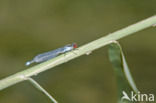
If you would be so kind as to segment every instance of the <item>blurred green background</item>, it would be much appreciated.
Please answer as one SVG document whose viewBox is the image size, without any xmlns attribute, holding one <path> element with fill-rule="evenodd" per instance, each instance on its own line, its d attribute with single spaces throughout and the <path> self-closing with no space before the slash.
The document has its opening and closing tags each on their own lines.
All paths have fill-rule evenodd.
<svg viewBox="0 0 156 103">
<path fill-rule="evenodd" d="M 79 45 L 82 45 L 103 36 L 153 15 L 156 13 L 156 0 L 0 0 L 0 77 L 1 79 L 17 72 L 27 69 L 25 66 L 25 62 L 32 59 L 36 54 L 55 49 L 64 45 L 75 42 Z M 67 63 L 61 65 L 42 73 L 34 78 L 61 103 L 116 103 L 117 98 L 116 93 L 116 84 L 114 72 L 108 58 L 107 47 L 105 47 L 95 51 L 90 56 L 82 56 Z M 120 40 L 122 46 L 126 56 L 130 69 L 138 87 L 142 93 L 151 93 L 156 94 L 156 84 L 155 80 L 156 76 L 156 34 L 156 29 L 151 27 L 151 28 L 144 30 L 133 35 Z M 37 90 L 28 82 L 22 82 L 6 89 L 0 92 L 0 103 L 50 103 L 49 99 Z"/>
</svg>

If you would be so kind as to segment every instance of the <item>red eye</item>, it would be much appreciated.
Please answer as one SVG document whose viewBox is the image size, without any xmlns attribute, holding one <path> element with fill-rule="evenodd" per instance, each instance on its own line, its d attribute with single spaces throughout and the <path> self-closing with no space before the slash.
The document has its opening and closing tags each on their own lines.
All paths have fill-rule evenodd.
<svg viewBox="0 0 156 103">
<path fill-rule="evenodd" d="M 73 45 L 73 48 L 77 48 L 77 44 L 75 42 Z"/>
</svg>

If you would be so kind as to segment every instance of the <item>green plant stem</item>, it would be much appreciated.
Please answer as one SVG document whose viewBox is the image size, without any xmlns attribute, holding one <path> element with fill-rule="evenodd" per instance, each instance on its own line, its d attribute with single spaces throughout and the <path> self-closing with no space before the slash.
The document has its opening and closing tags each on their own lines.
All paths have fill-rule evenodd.
<svg viewBox="0 0 156 103">
<path fill-rule="evenodd" d="M 90 53 L 92 51 L 102 47 L 110 43 L 115 40 L 117 40 L 126 36 L 131 35 L 136 32 L 140 31 L 153 25 L 156 24 L 156 16 L 152 16 L 152 17 L 146 19 L 135 24 L 134 24 L 122 29 L 103 37 L 89 43 L 84 45 L 73 51 L 66 53 L 66 55 L 61 55 L 55 58 L 45 62 L 29 68 L 27 69 L 10 76 L 5 78 L 1 80 L 0 81 L 0 90 L 1 90 L 15 84 L 25 80 L 26 79 L 22 78 L 23 76 L 28 77 L 30 77 L 37 74 L 47 70 L 61 64 L 78 57 L 82 55 Z M 73 53 L 74 52 L 76 53 Z"/>
<path fill-rule="evenodd" d="M 33 79 L 31 78 L 26 78 L 26 80 L 30 81 L 34 86 L 35 87 L 40 91 L 44 93 L 52 102 L 53 103 L 58 103 L 45 89 Z"/>
</svg>

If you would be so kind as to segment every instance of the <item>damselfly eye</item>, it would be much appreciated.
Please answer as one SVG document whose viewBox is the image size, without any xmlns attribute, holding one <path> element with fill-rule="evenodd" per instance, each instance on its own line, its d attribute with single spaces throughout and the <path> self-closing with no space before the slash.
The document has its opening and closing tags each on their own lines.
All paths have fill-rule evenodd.
<svg viewBox="0 0 156 103">
<path fill-rule="evenodd" d="M 75 42 L 73 45 L 73 48 L 77 48 L 77 44 Z"/>
</svg>

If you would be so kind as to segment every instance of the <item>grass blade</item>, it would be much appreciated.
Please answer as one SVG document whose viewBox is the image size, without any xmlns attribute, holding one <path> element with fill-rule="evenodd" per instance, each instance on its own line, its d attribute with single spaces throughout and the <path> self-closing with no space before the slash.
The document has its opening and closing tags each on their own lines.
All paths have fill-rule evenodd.
<svg viewBox="0 0 156 103">
<path fill-rule="evenodd" d="M 118 103 L 133 103 L 128 99 L 130 99 L 129 96 L 126 94 L 130 94 L 132 90 L 133 91 L 136 93 L 138 92 L 138 90 L 132 77 L 127 64 L 121 47 L 119 43 L 117 42 L 115 42 L 109 45 L 109 58 L 113 66 L 117 80 L 118 92 Z M 124 97 L 127 96 L 128 96 L 128 97 Z"/>
<path fill-rule="evenodd" d="M 36 88 L 44 94 L 46 95 L 44 96 L 46 96 L 50 99 L 52 103 L 58 103 L 45 89 L 33 79 L 31 78 L 27 78 L 27 80 L 31 82 L 35 88 Z"/>
</svg>

